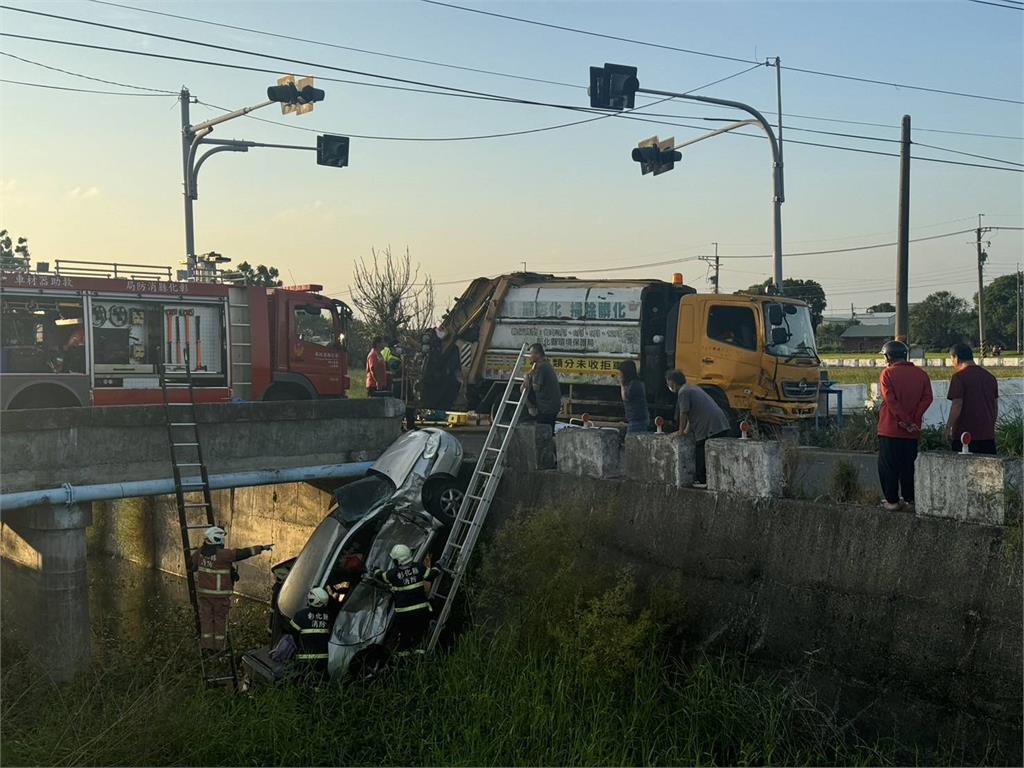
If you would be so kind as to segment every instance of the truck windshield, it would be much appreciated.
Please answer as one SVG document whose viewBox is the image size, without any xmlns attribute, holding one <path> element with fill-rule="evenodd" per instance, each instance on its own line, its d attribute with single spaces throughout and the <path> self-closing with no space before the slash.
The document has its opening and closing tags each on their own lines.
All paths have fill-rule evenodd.
<svg viewBox="0 0 1024 768">
<path fill-rule="evenodd" d="M 767 330 L 766 349 L 768 353 L 776 356 L 788 358 L 803 357 L 817 360 L 814 331 L 808 307 L 790 305 L 784 305 L 783 323 L 782 327 L 787 331 L 788 340 L 778 344 L 771 344 L 771 327 L 768 314 L 768 304 L 764 304 L 764 311 L 765 326 Z"/>
</svg>

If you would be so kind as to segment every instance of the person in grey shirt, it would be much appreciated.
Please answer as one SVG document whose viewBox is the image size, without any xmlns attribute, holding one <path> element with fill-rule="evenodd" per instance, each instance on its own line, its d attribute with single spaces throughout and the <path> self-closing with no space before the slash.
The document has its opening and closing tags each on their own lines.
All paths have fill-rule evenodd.
<svg viewBox="0 0 1024 768">
<path fill-rule="evenodd" d="M 528 391 L 528 401 L 532 406 L 531 411 L 536 410 L 535 419 L 538 424 L 545 424 L 553 426 L 561 407 L 561 392 L 559 383 L 553 367 L 547 359 L 543 346 L 539 343 L 535 343 L 530 347 L 531 368 L 524 377 L 523 386 Z"/>
<path fill-rule="evenodd" d="M 677 397 L 677 429 L 670 437 L 680 437 L 689 432 L 695 440 L 695 487 L 707 487 L 705 444 L 707 439 L 729 436 L 730 428 L 729 418 L 712 398 L 701 387 L 687 383 L 684 374 L 678 370 L 672 370 L 666 373 L 666 385 Z"/>
</svg>

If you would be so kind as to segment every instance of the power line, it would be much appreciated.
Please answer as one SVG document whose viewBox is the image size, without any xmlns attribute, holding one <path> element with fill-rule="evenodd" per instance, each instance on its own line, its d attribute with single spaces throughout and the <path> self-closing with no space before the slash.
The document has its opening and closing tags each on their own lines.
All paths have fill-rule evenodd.
<svg viewBox="0 0 1024 768">
<path fill-rule="evenodd" d="M 750 63 L 750 60 L 730 56 L 601 33 L 588 30 L 560 25 L 463 6 L 439 0 L 420 0 L 428 4 L 536 26 L 665 50 L 737 62 Z M 783 65 L 781 69 L 812 75 L 865 83 L 968 98 L 1015 104 L 1024 104 L 1022 100 L 990 96 L 867 78 L 863 77 Z"/>
<path fill-rule="evenodd" d="M 348 46 L 321 40 L 317 40 L 220 22 L 196 17 L 157 11 L 152 9 L 102 0 L 87 0 L 93 3 L 206 25 L 270 37 L 371 55 L 397 60 L 424 64 L 462 71 L 582 90 L 587 87 L 580 84 L 461 65 L 367 49 Z M 915 127 L 915 132 L 931 132 L 998 139 L 1024 140 L 1023 137 L 943 129 Z M 888 124 L 795 114 L 790 114 L 786 116 L 802 119 L 878 127 L 893 129 L 898 126 Z M 762 114 L 776 114 L 770 110 L 761 109 Z M 795 126 L 789 130 L 798 130 Z"/>
<path fill-rule="evenodd" d="M 434 95 L 457 96 L 591 113 L 609 114 L 603 111 L 583 107 L 524 99 L 381 75 L 265 54 L 245 51 L 207 43 L 184 41 L 199 45 L 266 58 L 361 75 L 427 87 L 419 89 L 326 77 L 320 77 L 326 81 L 418 92 Z M 180 61 L 239 70 L 273 73 L 273 70 L 188 57 L 181 57 L 78 42 L 0 32 L 0 36 L 143 57 Z M 897 154 L 859 148 L 790 139 L 788 143 L 898 158 Z M 1005 171 L 1024 172 L 1024 169 L 1011 168 L 926 157 L 913 157 L 921 161 Z M 654 120 L 634 114 L 618 114 L 621 118 L 704 131 L 704 127 Z M 108 27 L 143 35 L 182 41 L 178 38 L 65 17 L 56 17 L 94 26 Z M 417 140 L 436 140 L 430 137 L 367 137 L 368 139 L 412 141 Z M 41 12 L 13 9 L 36 15 L 55 16 Z M 740 132 L 732 134 L 755 138 L 761 137 Z M 427 90 L 440 87 L 443 91 Z M 757 62 L 751 69 L 763 65 Z M 722 79 L 737 76 L 740 72 Z M 454 140 L 465 140 L 455 136 Z"/>
<path fill-rule="evenodd" d="M 129 93 L 121 91 L 112 91 L 92 89 L 86 89 L 29 82 L 7 79 L 0 79 L 0 83 L 17 85 L 64 91 L 93 94 L 108 95 L 130 97 L 155 97 L 166 98 L 171 94 L 157 93 Z"/>
<path fill-rule="evenodd" d="M 990 2 L 987 0 L 968 0 L 969 2 L 1014 10 L 1020 11 L 1024 11 L 1024 8 L 1016 5 L 998 2 Z"/>
<path fill-rule="evenodd" d="M 49 70 L 76 77 L 110 85 L 168 95 L 177 95 L 177 91 L 151 88 L 114 81 L 91 76 L 50 65 L 6 52 L 0 51 L 0 55 Z"/>
</svg>

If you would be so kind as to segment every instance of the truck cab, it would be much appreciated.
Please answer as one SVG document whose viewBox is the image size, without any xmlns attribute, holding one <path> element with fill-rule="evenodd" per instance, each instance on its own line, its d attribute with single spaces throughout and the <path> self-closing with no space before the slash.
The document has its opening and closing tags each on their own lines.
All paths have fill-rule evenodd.
<svg viewBox="0 0 1024 768">
<path fill-rule="evenodd" d="M 675 339 L 665 339 L 677 367 L 682 370 L 688 381 L 702 386 L 722 405 L 728 405 L 734 412 L 743 411 L 764 422 L 791 422 L 813 417 L 816 411 L 820 360 L 817 355 L 809 308 L 803 302 L 779 297 L 738 294 L 690 294 L 682 297 L 673 311 L 677 317 L 668 324 L 675 329 Z"/>
</svg>

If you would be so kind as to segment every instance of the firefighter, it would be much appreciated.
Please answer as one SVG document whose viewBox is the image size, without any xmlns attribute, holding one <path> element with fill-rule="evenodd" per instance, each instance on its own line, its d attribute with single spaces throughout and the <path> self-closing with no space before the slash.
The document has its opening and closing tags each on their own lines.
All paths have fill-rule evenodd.
<svg viewBox="0 0 1024 768">
<path fill-rule="evenodd" d="M 213 526 L 205 530 L 203 545 L 192 554 L 192 568 L 194 572 L 200 622 L 201 646 L 205 652 L 219 652 L 225 649 L 227 620 L 235 576 L 232 564 L 272 549 L 272 544 L 236 549 L 225 548 L 226 531 L 222 528 Z"/>
<path fill-rule="evenodd" d="M 396 651 L 405 654 L 419 642 L 428 629 L 432 614 L 432 610 L 427 598 L 428 582 L 440 575 L 438 569 L 431 567 L 428 556 L 425 564 L 416 563 L 410 548 L 403 544 L 397 544 L 391 549 L 390 556 L 395 565 L 386 571 L 377 571 L 375 577 L 383 581 L 392 592 L 394 604 L 394 624 L 397 637 Z"/>
<path fill-rule="evenodd" d="M 307 594 L 307 607 L 299 611 L 289 623 L 296 634 L 296 653 L 294 658 L 310 672 L 322 676 L 327 673 L 328 645 L 333 621 L 329 605 L 330 597 L 326 589 L 314 586 Z"/>
</svg>

